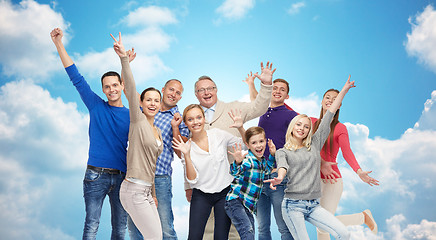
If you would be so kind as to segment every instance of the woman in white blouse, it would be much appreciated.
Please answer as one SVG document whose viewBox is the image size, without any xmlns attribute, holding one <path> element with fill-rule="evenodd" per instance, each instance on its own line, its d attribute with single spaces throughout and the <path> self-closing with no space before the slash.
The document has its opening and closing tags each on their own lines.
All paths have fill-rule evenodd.
<svg viewBox="0 0 436 240">
<path fill-rule="evenodd" d="M 214 208 L 215 219 L 214 240 L 228 239 L 228 237 L 231 221 L 225 212 L 224 207 L 226 195 L 229 191 L 233 176 L 229 173 L 230 167 L 227 157 L 227 147 L 238 145 L 243 145 L 242 139 L 220 129 L 215 128 L 208 130 L 204 129 L 205 118 L 203 109 L 197 104 L 191 104 L 185 108 L 182 118 L 193 136 L 185 144 L 181 138 L 173 140 L 173 147 L 183 153 L 182 160 L 185 170 L 185 177 L 193 190 L 190 207 L 189 226 L 188 240 L 197 240 L 202 239 L 206 223 L 210 214 L 212 207 Z M 235 123 L 231 127 L 236 127 L 243 136 L 244 132 L 242 125 L 242 120 L 237 110 L 235 114 L 232 110 L 229 114 Z"/>
</svg>

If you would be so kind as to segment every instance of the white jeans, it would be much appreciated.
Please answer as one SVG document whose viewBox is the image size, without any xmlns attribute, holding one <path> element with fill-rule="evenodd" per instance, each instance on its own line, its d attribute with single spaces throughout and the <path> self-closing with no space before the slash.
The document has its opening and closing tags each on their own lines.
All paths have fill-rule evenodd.
<svg viewBox="0 0 436 240">
<path fill-rule="evenodd" d="M 124 208 L 130 216 L 134 223 L 141 233 L 145 239 L 151 239 L 162 240 L 162 230 L 160 221 L 156 205 L 151 194 L 151 188 L 152 187 L 130 182 L 125 179 L 121 185 L 120 192 L 120 201 Z"/>
<path fill-rule="evenodd" d="M 336 183 L 332 184 L 328 182 L 324 183 L 324 182 L 321 183 L 322 189 L 322 196 L 320 202 L 321 206 L 334 215 L 336 211 L 339 202 L 343 191 L 343 182 L 342 178 L 338 178 Z M 362 212 L 353 214 L 336 216 L 345 226 L 356 225 L 362 225 L 364 222 L 364 216 Z M 317 229 L 317 240 L 330 240 L 330 234 L 318 228 Z"/>
</svg>

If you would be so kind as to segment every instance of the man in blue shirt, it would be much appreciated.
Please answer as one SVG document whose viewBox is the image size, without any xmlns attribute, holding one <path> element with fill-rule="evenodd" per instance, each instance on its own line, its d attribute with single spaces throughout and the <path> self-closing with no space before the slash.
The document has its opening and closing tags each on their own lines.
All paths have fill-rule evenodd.
<svg viewBox="0 0 436 240">
<path fill-rule="evenodd" d="M 161 108 L 159 112 L 155 117 L 154 124 L 161 129 L 163 144 L 163 151 L 158 158 L 156 163 L 155 186 L 156 196 L 158 203 L 158 211 L 162 227 L 163 237 L 164 240 L 171 239 L 178 239 L 174 228 L 174 218 L 172 210 L 172 179 L 171 181 L 172 169 L 171 164 L 174 159 L 174 151 L 172 147 L 172 142 L 173 136 L 181 135 L 185 137 L 189 137 L 189 131 L 187 127 L 183 122 L 177 104 L 182 97 L 183 89 L 182 83 L 176 79 L 172 79 L 167 81 L 165 85 L 162 89 L 162 97 Z M 139 240 L 144 239 L 138 230 L 134 230 L 134 225 L 129 219 L 129 224 L 130 238 L 134 240 Z"/>
<path fill-rule="evenodd" d="M 89 131 L 89 155 L 87 163 L 87 168 L 83 182 L 83 186 L 86 215 L 82 239 L 95 239 L 99 225 L 102 206 L 106 195 L 108 195 L 111 208 L 111 216 L 112 230 L 111 239 L 124 239 L 126 230 L 127 214 L 121 204 L 119 198 L 119 192 L 120 186 L 125 176 L 126 168 L 126 163 L 127 145 L 130 119 L 128 109 L 124 107 L 121 98 L 121 94 L 124 88 L 118 73 L 114 72 L 108 72 L 103 75 L 101 79 L 103 92 L 107 98 L 107 102 L 99 97 L 90 87 L 84 78 L 79 72 L 74 63 L 68 55 L 62 42 L 63 33 L 61 29 L 55 28 L 51 33 L 51 37 L 56 47 L 60 57 L 69 77 L 89 111 L 90 118 Z"/>
</svg>

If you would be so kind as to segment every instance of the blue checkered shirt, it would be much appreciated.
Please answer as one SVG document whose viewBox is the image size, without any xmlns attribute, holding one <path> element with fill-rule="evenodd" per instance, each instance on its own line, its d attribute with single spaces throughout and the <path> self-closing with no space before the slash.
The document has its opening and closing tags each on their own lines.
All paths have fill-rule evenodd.
<svg viewBox="0 0 436 240">
<path fill-rule="evenodd" d="M 156 170 L 155 175 L 167 175 L 171 176 L 172 172 L 171 164 L 174 158 L 174 152 L 172 146 L 173 133 L 172 130 L 171 121 L 175 113 L 179 112 L 178 107 L 176 106 L 168 110 L 163 112 L 159 111 L 156 115 L 154 120 L 154 124 L 161 130 L 163 142 L 163 152 L 159 156 L 156 163 Z M 179 126 L 179 129 L 182 136 L 189 137 L 189 131 L 186 125 L 182 122 Z"/>
<path fill-rule="evenodd" d="M 256 204 L 260 196 L 263 184 L 264 176 L 265 174 L 269 174 L 273 168 L 275 162 L 275 158 L 270 155 L 267 161 L 263 156 L 260 162 L 250 150 L 249 152 L 241 164 L 240 166 L 235 162 L 232 163 L 230 167 L 230 172 L 235 178 L 231 184 L 231 188 L 229 192 L 226 197 L 226 201 L 234 199 L 239 199 L 247 209 L 249 209 L 251 213 L 256 213 Z"/>
</svg>

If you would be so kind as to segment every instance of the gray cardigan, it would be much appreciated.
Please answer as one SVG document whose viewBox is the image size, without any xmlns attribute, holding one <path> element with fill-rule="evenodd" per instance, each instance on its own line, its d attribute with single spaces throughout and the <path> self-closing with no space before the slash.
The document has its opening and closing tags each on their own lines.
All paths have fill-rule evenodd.
<svg viewBox="0 0 436 240">
<path fill-rule="evenodd" d="M 330 132 L 330 124 L 333 118 L 334 114 L 329 111 L 327 111 L 326 115 L 322 118 L 320 126 L 312 138 L 311 147 L 309 151 L 304 147 L 294 151 L 283 148 L 276 151 L 276 159 L 278 168 L 286 168 L 288 181 L 285 191 L 285 198 L 304 200 L 309 200 L 316 199 L 321 197 L 321 186 L 320 169 L 321 159 L 320 152 Z"/>
</svg>

